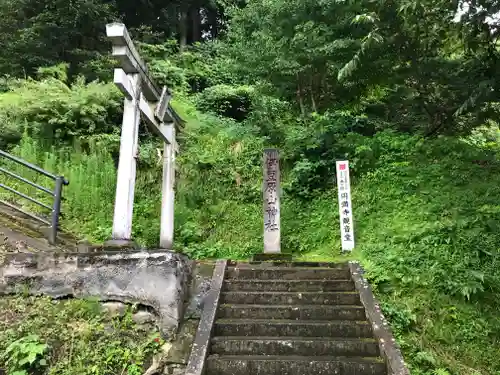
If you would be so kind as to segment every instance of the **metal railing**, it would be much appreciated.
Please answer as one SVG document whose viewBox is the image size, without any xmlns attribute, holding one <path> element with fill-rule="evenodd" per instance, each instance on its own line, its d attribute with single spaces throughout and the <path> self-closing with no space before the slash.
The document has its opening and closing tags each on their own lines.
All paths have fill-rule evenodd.
<svg viewBox="0 0 500 375">
<path fill-rule="evenodd" d="M 57 233 L 59 226 L 59 219 L 61 216 L 61 210 L 62 190 L 64 185 L 70 184 L 64 177 L 52 174 L 39 167 L 1 150 L 0 151 L 0 156 L 10 160 L 22 166 L 30 169 L 55 181 L 53 191 L 47 188 L 16 174 L 4 168 L 0 167 L 0 172 L 29 185 L 51 196 L 52 198 L 52 207 L 34 198 L 0 182 L 0 188 L 4 189 L 45 209 L 50 211 L 50 221 L 38 215 L 29 212 L 16 205 L 0 199 L 1 203 L 32 218 L 49 226 L 50 230 L 48 239 L 50 244 L 54 245 L 56 243 Z"/>
</svg>

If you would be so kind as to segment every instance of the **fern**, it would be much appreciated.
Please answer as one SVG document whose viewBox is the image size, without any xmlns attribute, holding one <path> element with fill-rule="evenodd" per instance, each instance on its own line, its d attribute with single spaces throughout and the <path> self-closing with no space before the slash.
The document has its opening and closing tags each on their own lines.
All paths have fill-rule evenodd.
<svg viewBox="0 0 500 375">
<path fill-rule="evenodd" d="M 368 51 L 376 45 L 381 43 L 383 41 L 383 37 L 378 33 L 378 29 L 377 28 L 369 32 L 369 33 L 362 41 L 360 48 L 351 60 L 339 70 L 337 77 L 338 81 L 342 82 L 346 80 L 353 75 L 353 74 L 360 66 L 362 62 L 363 57 L 367 55 Z"/>
</svg>

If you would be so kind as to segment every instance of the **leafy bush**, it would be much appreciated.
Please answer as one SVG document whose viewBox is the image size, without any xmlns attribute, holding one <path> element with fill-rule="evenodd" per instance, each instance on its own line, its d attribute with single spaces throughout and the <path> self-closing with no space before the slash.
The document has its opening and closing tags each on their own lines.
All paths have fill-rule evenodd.
<svg viewBox="0 0 500 375">
<path fill-rule="evenodd" d="M 81 78 L 71 88 L 56 78 L 48 78 L 39 82 L 31 80 L 11 82 L 9 91 L 0 95 L 0 119 L 6 127 L 6 131 L 0 135 L 0 147 L 19 141 L 25 129 L 32 136 L 49 143 L 54 141 L 71 142 L 75 139 L 86 141 L 102 134 L 116 134 L 118 130 L 117 125 L 121 123 L 122 100 L 121 95 L 113 84 L 91 83 L 86 85 Z"/>
<path fill-rule="evenodd" d="M 491 121 L 488 124 L 477 128 L 473 130 L 469 136 L 464 139 L 465 142 L 472 145 L 482 149 L 488 150 L 492 150 L 498 152 L 500 149 L 500 129 L 498 123 Z"/>
<path fill-rule="evenodd" d="M 178 88 L 185 91 L 188 87 L 188 83 L 186 75 L 184 70 L 173 63 L 169 60 L 153 60 L 149 65 L 151 74 L 154 78 L 158 85 L 166 86 L 172 88 Z"/>
<path fill-rule="evenodd" d="M 168 40 L 161 44 L 138 43 L 141 54 L 148 62 L 152 74 L 158 84 L 162 85 L 166 85 L 173 89 L 192 93 L 199 93 L 209 87 L 224 84 L 235 83 L 235 78 L 228 60 L 220 58 L 220 54 L 221 44 L 216 42 L 210 42 L 192 45 L 180 54 L 178 44 L 176 40 Z"/>
<path fill-rule="evenodd" d="M 198 97 L 197 105 L 200 110 L 206 112 L 212 112 L 221 116 L 231 118 L 237 121 L 243 121 L 252 109 L 254 95 L 254 88 L 247 86 L 239 86 L 217 85 L 205 89 Z"/>
<path fill-rule="evenodd" d="M 40 338 L 36 335 L 27 335 L 12 342 L 5 351 L 2 359 L 5 363 L 8 373 L 12 375 L 27 375 L 32 371 L 38 370 L 48 365 L 44 355 L 49 347 L 45 344 L 40 342 Z"/>
</svg>

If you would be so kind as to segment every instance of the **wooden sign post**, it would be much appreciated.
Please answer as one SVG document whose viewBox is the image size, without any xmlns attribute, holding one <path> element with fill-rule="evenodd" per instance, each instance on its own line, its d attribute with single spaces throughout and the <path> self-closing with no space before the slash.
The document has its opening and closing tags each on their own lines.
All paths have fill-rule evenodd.
<svg viewBox="0 0 500 375">
<path fill-rule="evenodd" d="M 263 186 L 264 232 L 264 253 L 281 253 L 280 240 L 280 179 L 279 158 L 279 154 L 278 150 L 272 149 L 264 149 L 264 156 L 263 170 L 264 180 Z"/>
<path fill-rule="evenodd" d="M 125 97 L 120 144 L 120 152 L 117 176 L 117 183 L 112 234 L 113 240 L 131 241 L 132 220 L 136 172 L 136 161 L 138 154 L 138 139 L 140 119 L 142 115 L 150 129 L 163 140 L 164 144 L 160 247 L 170 249 L 173 243 L 175 153 L 178 149 L 175 137 L 175 126 L 179 127 L 182 121 L 169 104 L 171 94 L 165 86 L 161 92 L 157 87 L 148 73 L 148 68 L 139 55 L 124 24 L 120 23 L 111 23 L 106 26 L 107 37 L 112 41 L 112 54 L 120 63 L 121 67 L 114 70 L 114 83 L 118 87 Z"/>
<path fill-rule="evenodd" d="M 353 215 L 352 211 L 351 192 L 350 184 L 349 165 L 349 161 L 336 161 L 338 193 L 339 211 L 340 227 L 342 250 L 343 252 L 352 251 L 355 245 L 354 238 Z"/>
</svg>

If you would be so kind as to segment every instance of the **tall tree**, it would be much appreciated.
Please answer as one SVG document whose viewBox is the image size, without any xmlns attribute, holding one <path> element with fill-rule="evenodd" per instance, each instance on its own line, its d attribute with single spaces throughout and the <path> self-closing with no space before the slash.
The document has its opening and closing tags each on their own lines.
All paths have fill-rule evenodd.
<svg viewBox="0 0 500 375">
<path fill-rule="evenodd" d="M 366 31 L 352 26 L 351 21 L 355 15 L 358 6 L 349 2 L 305 0 L 278 0 L 272 1 L 256 0 L 234 13 L 228 37 L 231 53 L 240 63 L 241 68 L 252 79 L 263 79 L 273 84 L 281 95 L 297 102 L 303 113 L 311 111 L 323 111 L 335 102 L 340 103 L 358 94 L 358 88 L 339 86 L 337 79 L 337 71 L 348 60 L 359 44 L 357 40 Z"/>
<path fill-rule="evenodd" d="M 381 102 L 387 109 L 388 120 L 407 119 L 401 125 L 409 130 L 416 130 L 415 125 L 427 135 L 467 131 L 478 122 L 464 121 L 464 116 L 474 112 L 473 119 L 482 121 L 485 114 L 483 104 L 489 100 L 499 100 L 499 92 L 495 85 L 498 80 L 498 22 L 494 20 L 498 10 L 499 1 L 487 9 L 477 4 L 473 6 L 468 2 L 422 0 L 417 2 L 405 0 L 388 1 L 382 0 L 375 2 L 367 2 L 366 13 L 357 17 L 362 20 L 371 19 L 372 29 L 365 37 L 360 49 L 338 74 L 345 81 L 355 81 L 358 76 L 350 77 L 355 71 L 371 70 L 380 58 L 381 50 L 390 58 L 386 67 L 394 79 L 386 76 L 385 86 L 393 87 Z M 461 18 L 456 8 L 465 4 Z M 402 104 L 398 109 L 392 103 Z"/>
<path fill-rule="evenodd" d="M 83 59 L 93 58 L 93 53 L 101 51 L 108 46 L 103 44 L 104 30 L 103 23 L 116 20 L 116 13 L 112 4 L 108 4 L 98 0 L 5 0 L 0 3 L 0 47 L 0 74 L 18 75 L 32 75 L 39 66 L 53 65 L 63 61 L 76 64 Z"/>
</svg>

